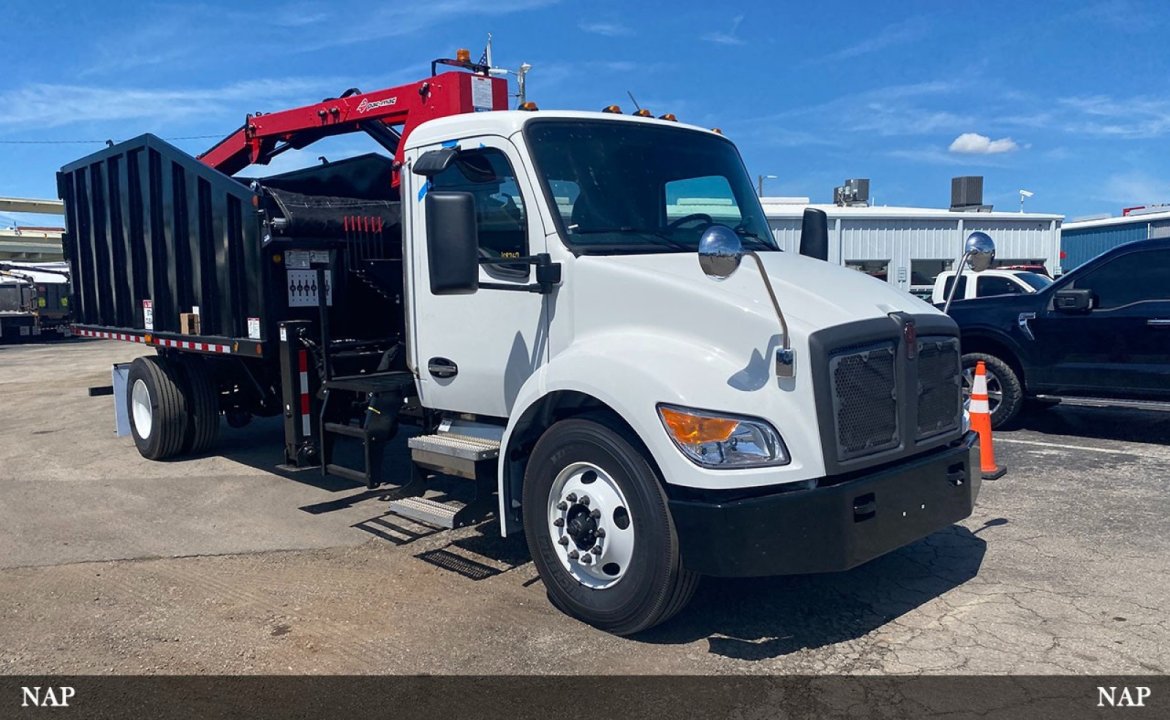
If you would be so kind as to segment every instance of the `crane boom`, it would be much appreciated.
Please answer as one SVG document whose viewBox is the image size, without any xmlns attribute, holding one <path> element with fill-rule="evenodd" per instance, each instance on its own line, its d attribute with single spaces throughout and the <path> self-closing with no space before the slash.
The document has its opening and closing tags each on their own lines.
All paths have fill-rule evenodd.
<svg viewBox="0 0 1170 720">
<path fill-rule="evenodd" d="M 322 138 L 364 130 L 393 154 L 398 166 L 403 160 L 402 141 L 421 123 L 431 119 L 470 112 L 508 109 L 507 80 L 488 76 L 486 66 L 453 60 L 437 60 L 432 65 L 432 72 L 436 64 L 457 65 L 473 72 L 448 71 L 417 82 L 365 93 L 352 89 L 335 98 L 309 105 L 270 113 L 248 114 L 243 126 L 197 157 L 204 163 L 230 176 L 252 164 L 266 164 L 275 156 L 289 149 L 300 149 Z"/>
</svg>

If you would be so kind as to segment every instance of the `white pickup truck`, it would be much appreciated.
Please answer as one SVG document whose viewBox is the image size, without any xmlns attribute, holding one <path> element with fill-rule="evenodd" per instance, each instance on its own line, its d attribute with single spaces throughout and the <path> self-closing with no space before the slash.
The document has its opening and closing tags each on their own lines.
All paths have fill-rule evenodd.
<svg viewBox="0 0 1170 720">
<path fill-rule="evenodd" d="M 1045 275 L 1029 271 L 1015 270 L 989 269 L 978 273 L 965 273 L 960 276 L 958 287 L 955 291 L 954 301 L 976 298 L 1004 295 L 1017 295 L 1035 293 L 1051 285 L 1054 281 Z M 951 289 L 955 275 L 955 271 L 944 271 L 936 277 L 931 296 L 931 303 L 938 305 L 944 304 Z"/>
</svg>

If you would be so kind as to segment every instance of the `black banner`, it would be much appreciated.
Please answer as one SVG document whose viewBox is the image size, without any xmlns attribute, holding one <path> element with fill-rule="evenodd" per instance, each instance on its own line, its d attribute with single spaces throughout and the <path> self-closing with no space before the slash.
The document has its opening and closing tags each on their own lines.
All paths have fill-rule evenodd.
<svg viewBox="0 0 1170 720">
<path fill-rule="evenodd" d="M 1046 719 L 1170 717 L 1170 678 L 1164 677 L 714 677 L 613 677 L 584 675 L 540 677 L 353 677 L 349 676 L 177 677 L 0 677 L 0 718 L 246 718 L 250 720 L 313 718 L 478 718 L 600 720 L 612 718 L 734 718 L 742 720 L 773 718 L 945 718 L 952 720 L 1001 718 Z"/>
</svg>

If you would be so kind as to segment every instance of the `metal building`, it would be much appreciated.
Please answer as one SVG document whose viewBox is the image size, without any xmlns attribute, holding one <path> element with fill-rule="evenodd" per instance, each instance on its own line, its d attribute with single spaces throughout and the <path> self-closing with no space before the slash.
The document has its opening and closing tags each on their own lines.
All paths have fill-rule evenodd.
<svg viewBox="0 0 1170 720">
<path fill-rule="evenodd" d="M 1026 213 L 959 211 L 925 208 L 810 205 L 827 212 L 829 224 L 829 261 L 852 267 L 888 281 L 909 292 L 928 295 L 938 273 L 954 268 L 961 256 L 964 241 L 971 232 L 984 231 L 995 240 L 997 248 L 996 266 L 1043 265 L 1053 277 L 1062 271 L 1060 249 L 1061 215 Z M 774 236 L 783 249 L 797 252 L 804 208 L 811 206 L 764 197 L 762 203 Z"/>
<path fill-rule="evenodd" d="M 1063 270 L 1068 271 L 1118 245 L 1133 241 L 1170 236 L 1170 210 L 1160 209 L 1149 211 L 1142 209 L 1123 216 L 1071 222 L 1064 224 L 1062 232 L 1062 249 L 1064 253 Z"/>
</svg>

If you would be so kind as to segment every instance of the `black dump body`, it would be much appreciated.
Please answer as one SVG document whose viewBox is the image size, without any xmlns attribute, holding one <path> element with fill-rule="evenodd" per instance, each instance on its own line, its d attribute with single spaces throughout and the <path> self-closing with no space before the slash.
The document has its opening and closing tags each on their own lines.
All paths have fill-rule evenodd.
<svg viewBox="0 0 1170 720">
<path fill-rule="evenodd" d="M 153 135 L 147 134 L 67 164 L 58 175 L 58 189 L 66 210 L 65 252 L 72 271 L 74 320 L 83 331 L 118 334 L 131 333 L 162 346 L 167 339 L 193 342 L 179 347 L 201 351 L 205 346 L 251 358 L 275 358 L 280 321 L 319 319 L 312 262 L 331 261 L 329 325 L 332 337 L 354 341 L 395 338 L 402 333 L 401 209 L 392 182 L 392 159 L 372 154 L 265 178 L 234 178 L 223 174 Z M 181 315 L 198 312 L 198 330 L 181 325 Z"/>
</svg>

